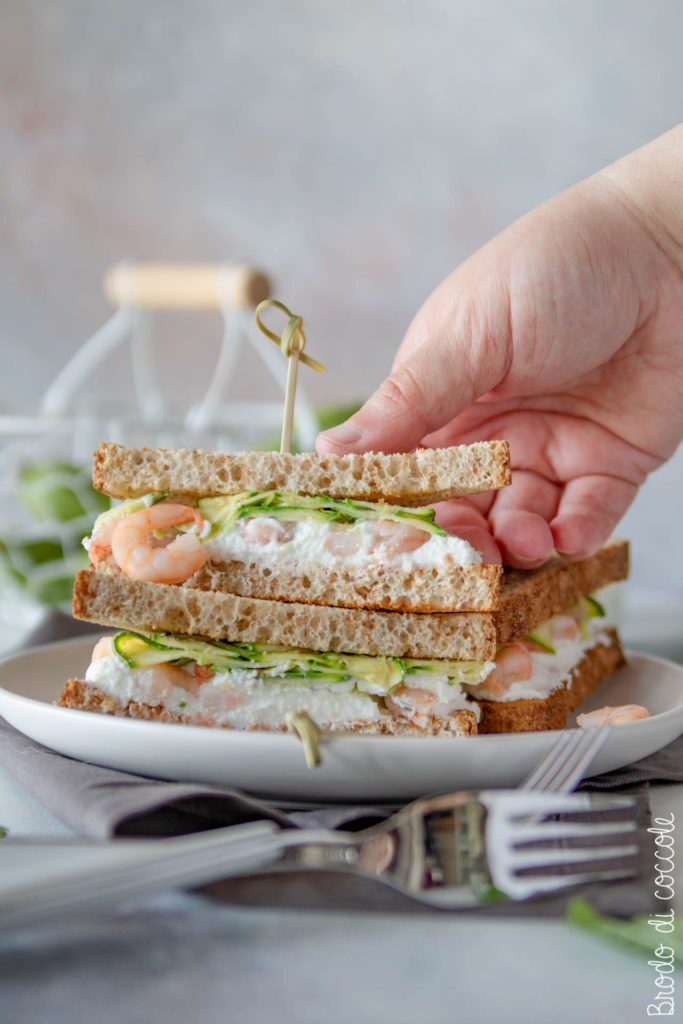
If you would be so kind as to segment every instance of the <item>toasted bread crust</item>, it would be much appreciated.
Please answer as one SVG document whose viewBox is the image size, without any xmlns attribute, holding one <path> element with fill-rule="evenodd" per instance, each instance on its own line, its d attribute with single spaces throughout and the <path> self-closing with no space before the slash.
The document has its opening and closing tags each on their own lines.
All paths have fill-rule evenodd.
<svg viewBox="0 0 683 1024">
<path fill-rule="evenodd" d="M 186 716 L 171 712 L 162 707 L 131 701 L 125 706 L 83 681 L 72 679 L 66 683 L 59 700 L 60 706 L 74 709 L 124 717 L 180 724 L 194 724 Z M 477 733 L 476 713 L 468 710 L 454 711 L 446 720 L 432 717 L 425 728 L 419 728 L 406 720 L 388 715 L 379 722 L 357 720 L 346 723 L 343 727 L 337 725 L 323 731 L 344 733 L 425 736 L 456 736 L 473 735 Z M 247 731 L 285 732 L 288 728 L 284 724 L 278 727 L 254 726 Z M 218 726 L 214 723 L 206 723 L 206 727 L 233 728 L 230 726 Z"/>
<path fill-rule="evenodd" d="M 226 563 L 209 563 L 184 585 L 214 592 L 224 591 L 246 597 L 283 601 L 294 601 L 315 605 L 407 612 L 430 613 L 460 611 L 490 611 L 496 608 L 502 568 L 498 565 L 479 565 L 442 570 L 438 568 L 416 568 L 409 573 L 379 566 L 370 570 L 342 564 L 332 568 L 303 563 L 294 569 L 284 567 L 274 570 L 235 561 Z"/>
<path fill-rule="evenodd" d="M 498 609 L 493 617 L 499 644 L 508 643 L 523 637 L 537 625 L 574 604 L 583 596 L 628 576 L 629 562 L 629 542 L 614 539 L 610 541 L 594 555 L 588 558 L 572 562 L 555 557 L 538 569 L 530 570 L 505 569 L 501 582 Z"/>
<path fill-rule="evenodd" d="M 172 499 L 228 494 L 246 490 L 286 490 L 305 495 L 325 495 L 405 505 L 427 505 L 450 498 L 502 488 L 510 483 L 509 447 L 507 441 L 492 441 L 441 449 L 424 449 L 408 454 L 318 455 L 312 452 L 295 455 L 267 452 L 252 452 L 229 454 L 188 449 L 135 449 L 116 444 L 102 443 L 94 454 L 93 481 L 95 488 L 115 498 L 139 497 L 152 491 L 166 491 Z"/>
<path fill-rule="evenodd" d="M 73 614 L 77 618 L 111 627 L 147 632 L 159 631 L 259 643 L 276 643 L 323 651 L 352 652 L 375 656 L 395 656 L 433 659 L 486 660 L 495 656 L 496 640 L 492 617 L 486 614 L 418 614 L 329 607 L 246 598 L 227 593 L 171 585 L 136 582 L 121 574 L 109 574 L 90 569 L 78 573 L 75 580 Z"/>
<path fill-rule="evenodd" d="M 578 708 L 597 688 L 601 682 L 618 669 L 625 661 L 616 630 L 606 630 L 612 641 L 608 644 L 600 644 L 586 651 L 580 663 L 572 670 L 569 680 L 562 689 L 557 690 L 544 699 L 532 699 L 503 702 L 479 700 L 481 715 L 478 730 L 480 734 L 537 731 L 565 728 L 567 715 Z"/>
</svg>

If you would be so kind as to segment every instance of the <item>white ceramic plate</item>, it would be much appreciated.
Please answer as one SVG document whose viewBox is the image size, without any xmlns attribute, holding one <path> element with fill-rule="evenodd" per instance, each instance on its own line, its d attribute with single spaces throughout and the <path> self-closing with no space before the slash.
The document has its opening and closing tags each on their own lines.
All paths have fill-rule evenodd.
<svg viewBox="0 0 683 1024">
<path fill-rule="evenodd" d="M 287 734 L 251 733 L 126 719 L 60 708 L 53 705 L 66 679 L 81 676 L 89 660 L 94 638 L 79 638 L 23 652 L 0 661 L 0 714 L 24 734 L 63 754 L 113 768 L 160 778 L 229 785 L 260 795 L 292 800 L 317 801 L 406 800 L 431 792 L 467 788 L 514 786 L 520 782 L 556 740 L 557 732 L 491 735 L 460 738 L 408 738 L 357 736 L 324 738 L 321 745 L 323 764 L 315 770 L 306 769 L 301 743 Z M 631 652 L 628 665 L 604 683 L 583 709 L 636 702 L 649 708 L 652 718 L 618 726 L 592 765 L 593 775 L 622 767 L 665 746 L 683 732 L 683 667 L 657 658 Z"/>
</svg>

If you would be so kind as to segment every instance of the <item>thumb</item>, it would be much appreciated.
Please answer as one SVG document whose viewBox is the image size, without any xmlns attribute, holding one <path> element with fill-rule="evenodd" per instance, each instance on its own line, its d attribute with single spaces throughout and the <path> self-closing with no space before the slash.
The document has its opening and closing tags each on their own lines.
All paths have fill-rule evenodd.
<svg viewBox="0 0 683 1024">
<path fill-rule="evenodd" d="M 412 450 L 427 436 L 447 424 L 476 399 L 489 391 L 502 380 L 507 368 L 507 342 L 509 334 L 507 304 L 492 321 L 502 326 L 500 331 L 489 329 L 493 318 L 474 308 L 476 298 L 463 301 L 454 300 L 454 284 L 461 271 L 456 271 L 426 302 L 411 325 L 398 354 L 391 374 L 356 414 L 344 423 L 319 435 L 316 446 L 319 453 L 345 453 L 371 451 L 390 453 Z"/>
</svg>

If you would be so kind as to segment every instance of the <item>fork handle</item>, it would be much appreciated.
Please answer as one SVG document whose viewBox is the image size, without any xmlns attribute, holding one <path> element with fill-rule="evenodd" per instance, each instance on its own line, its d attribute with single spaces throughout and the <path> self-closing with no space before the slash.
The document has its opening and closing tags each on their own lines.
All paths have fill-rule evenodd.
<svg viewBox="0 0 683 1024">
<path fill-rule="evenodd" d="M 355 867 L 359 860 L 359 847 L 354 834 L 324 830 L 293 830 L 279 833 L 276 838 L 264 837 L 262 848 L 264 855 L 268 849 L 277 854 L 272 866 L 306 869 L 321 869 L 339 867 Z"/>
</svg>

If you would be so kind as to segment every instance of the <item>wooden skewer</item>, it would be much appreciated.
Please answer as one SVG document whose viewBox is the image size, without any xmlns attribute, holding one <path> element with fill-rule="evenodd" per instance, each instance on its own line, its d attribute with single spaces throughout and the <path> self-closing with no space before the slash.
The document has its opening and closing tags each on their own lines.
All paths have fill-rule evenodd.
<svg viewBox="0 0 683 1024">
<path fill-rule="evenodd" d="M 258 328 L 279 347 L 288 360 L 288 367 L 282 429 L 280 452 L 287 453 L 291 451 L 295 399 L 299 361 L 303 362 L 319 373 L 325 372 L 325 366 L 304 353 L 306 341 L 302 326 L 302 318 L 293 314 L 285 305 L 277 300 L 268 299 L 259 303 L 255 311 L 255 318 Z M 289 319 L 280 337 L 264 325 L 260 318 L 260 311 L 271 306 L 282 310 Z"/>
<path fill-rule="evenodd" d="M 295 401 L 300 351 L 293 342 L 288 359 L 288 367 L 280 449 L 280 453 L 289 453 L 291 449 Z"/>
<path fill-rule="evenodd" d="M 130 263 L 115 264 L 105 275 L 103 285 L 106 296 L 115 305 L 126 305 L 159 310 L 219 310 L 225 306 L 243 309 L 253 308 L 270 294 L 270 283 L 266 275 L 255 267 L 245 264 L 232 265 L 215 263 L 197 264 L 173 263 Z"/>
<path fill-rule="evenodd" d="M 285 717 L 288 731 L 297 736 L 303 744 L 307 767 L 311 769 L 321 764 L 321 757 L 318 744 L 319 730 L 316 724 L 305 711 L 294 712 L 288 711 Z"/>
</svg>

